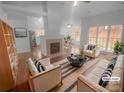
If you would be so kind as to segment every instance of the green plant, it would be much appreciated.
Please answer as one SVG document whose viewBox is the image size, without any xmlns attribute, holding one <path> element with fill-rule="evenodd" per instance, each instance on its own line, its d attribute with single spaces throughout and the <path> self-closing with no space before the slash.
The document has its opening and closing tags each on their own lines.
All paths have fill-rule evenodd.
<svg viewBox="0 0 124 93">
<path fill-rule="evenodd" d="M 82 56 L 84 56 L 84 51 L 82 50 L 80 50 L 80 56 L 84 57 Z"/>
<path fill-rule="evenodd" d="M 69 36 L 65 36 L 64 39 L 64 40 L 69 41 L 67 40 L 71 40 L 71 36 L 67 35 Z"/>
<path fill-rule="evenodd" d="M 121 53 L 123 46 L 123 44 L 121 42 L 117 41 L 114 45 L 114 53 L 118 54 Z"/>
</svg>

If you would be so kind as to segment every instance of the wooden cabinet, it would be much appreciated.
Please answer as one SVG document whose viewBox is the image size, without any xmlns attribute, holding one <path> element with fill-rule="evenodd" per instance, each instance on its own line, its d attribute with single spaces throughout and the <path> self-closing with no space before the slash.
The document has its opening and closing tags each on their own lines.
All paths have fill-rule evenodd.
<svg viewBox="0 0 124 93">
<path fill-rule="evenodd" d="M 15 39 L 13 29 L 7 24 L 1 20 L 0 21 L 0 91 L 7 91 L 15 87 L 16 83 L 17 71 L 18 64 L 16 63 L 18 63 L 15 44 Z"/>
</svg>

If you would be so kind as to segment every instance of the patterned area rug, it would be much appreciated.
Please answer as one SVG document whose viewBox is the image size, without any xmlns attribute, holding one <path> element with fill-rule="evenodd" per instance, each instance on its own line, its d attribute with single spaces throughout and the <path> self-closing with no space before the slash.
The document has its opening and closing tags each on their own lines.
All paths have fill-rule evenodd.
<svg viewBox="0 0 124 93">
<path fill-rule="evenodd" d="M 78 69 L 78 68 L 71 65 L 70 64 L 69 62 L 65 62 L 65 63 L 60 64 L 62 69 L 62 79 L 63 79 L 70 75 Z M 73 89 L 77 84 L 77 79 L 73 84 L 69 85 L 71 86 L 67 88 L 64 92 L 70 92 L 72 88 Z"/>
<path fill-rule="evenodd" d="M 65 63 L 60 64 L 62 69 L 62 79 L 66 78 L 68 76 L 78 69 L 78 68 L 71 65 L 70 64 L 69 62 L 65 62 Z"/>
<path fill-rule="evenodd" d="M 66 62 L 59 64 L 61 65 L 62 73 L 62 79 L 64 79 L 73 73 L 80 68 L 76 67 L 75 67 L 71 65 L 70 64 L 67 60 Z M 72 88 L 73 89 L 77 84 L 77 80 L 73 82 L 64 92 L 70 92 Z M 92 58 L 87 57 L 86 62 L 90 60 Z"/>
<path fill-rule="evenodd" d="M 77 79 L 79 75 L 87 70 L 99 62 L 99 60 L 103 60 L 104 59 L 108 60 L 109 59 L 110 61 L 113 55 L 110 53 L 108 54 L 101 54 L 97 57 L 95 59 L 91 59 L 89 58 L 86 63 L 82 65 L 83 66 L 79 68 L 73 67 L 70 65 L 67 59 L 64 59 L 58 62 L 54 63 L 54 65 L 61 65 L 62 67 L 62 71 L 63 85 L 59 87 L 53 89 L 51 92 L 77 92 Z"/>
</svg>

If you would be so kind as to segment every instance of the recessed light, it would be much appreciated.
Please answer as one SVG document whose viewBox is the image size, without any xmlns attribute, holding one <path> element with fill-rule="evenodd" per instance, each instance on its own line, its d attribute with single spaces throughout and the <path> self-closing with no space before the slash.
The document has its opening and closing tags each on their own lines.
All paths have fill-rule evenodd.
<svg viewBox="0 0 124 93">
<path fill-rule="evenodd" d="M 78 1 L 76 1 L 78 0 L 74 1 L 74 6 L 77 6 Z"/>
<path fill-rule="evenodd" d="M 67 24 L 67 28 L 71 28 L 73 26 L 71 24 Z"/>
</svg>

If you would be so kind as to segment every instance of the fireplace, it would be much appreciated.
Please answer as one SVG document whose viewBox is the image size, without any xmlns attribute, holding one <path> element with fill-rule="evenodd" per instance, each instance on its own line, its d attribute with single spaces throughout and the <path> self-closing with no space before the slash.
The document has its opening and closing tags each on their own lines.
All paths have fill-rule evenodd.
<svg viewBox="0 0 124 93">
<path fill-rule="evenodd" d="M 50 46 L 50 54 L 55 54 L 60 52 L 60 42 L 54 42 L 56 43 L 51 43 Z"/>
<path fill-rule="evenodd" d="M 40 40 L 41 44 L 41 50 L 43 54 L 49 56 L 51 58 L 53 58 L 59 56 L 63 54 L 63 50 L 64 44 L 63 45 L 64 37 L 62 36 L 42 36 Z"/>
</svg>

